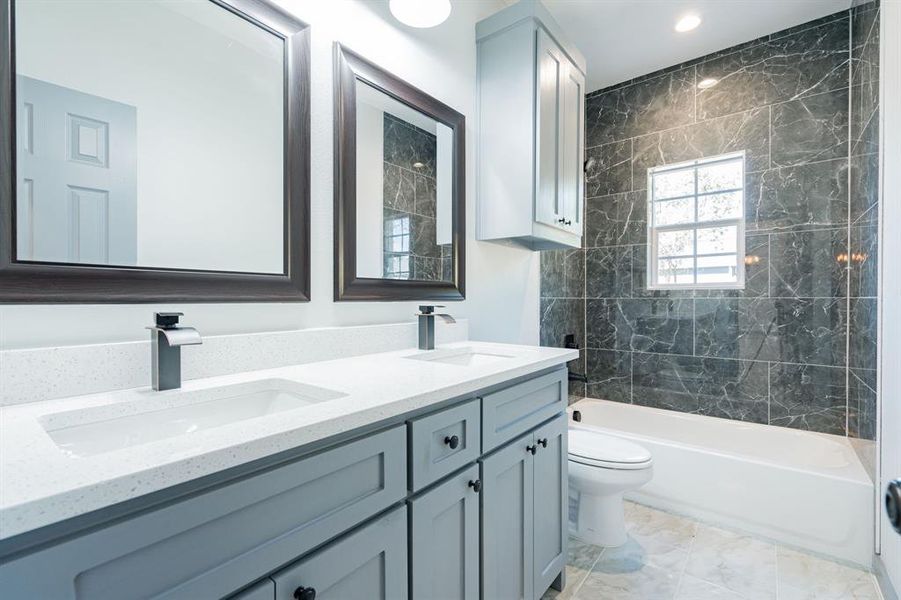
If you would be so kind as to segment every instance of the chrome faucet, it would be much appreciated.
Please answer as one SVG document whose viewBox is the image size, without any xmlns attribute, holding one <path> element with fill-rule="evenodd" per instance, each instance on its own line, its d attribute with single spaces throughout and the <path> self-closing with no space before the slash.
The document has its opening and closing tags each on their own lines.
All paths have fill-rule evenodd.
<svg viewBox="0 0 901 600">
<path fill-rule="evenodd" d="M 452 323 L 456 322 L 454 318 L 450 315 L 445 313 L 434 313 L 435 308 L 444 308 L 444 306 L 438 305 L 421 305 L 417 314 L 419 326 L 418 328 L 419 350 L 433 350 L 435 347 L 435 317 L 441 317 L 445 322 Z"/>
<path fill-rule="evenodd" d="M 151 332 L 152 352 L 152 388 L 157 391 L 162 391 L 181 387 L 181 345 L 197 345 L 202 343 L 202 338 L 195 328 L 187 327 L 179 327 L 178 322 L 183 313 L 177 312 L 154 313 L 155 319 L 155 326 L 147 327 Z"/>
</svg>

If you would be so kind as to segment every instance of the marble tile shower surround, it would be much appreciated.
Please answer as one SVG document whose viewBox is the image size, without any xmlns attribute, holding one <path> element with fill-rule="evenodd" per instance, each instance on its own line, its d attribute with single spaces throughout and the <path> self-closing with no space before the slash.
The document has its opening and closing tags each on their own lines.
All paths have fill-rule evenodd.
<svg viewBox="0 0 901 600">
<path fill-rule="evenodd" d="M 541 258 L 541 344 L 560 346 L 565 333 L 575 333 L 582 352 L 571 368 L 587 374 L 589 383 L 571 385 L 572 397 L 588 396 L 713 416 L 872 439 L 875 434 L 876 177 L 878 168 L 878 4 L 870 3 L 587 95 L 586 102 L 586 158 L 596 159 L 586 175 L 586 231 L 583 249 L 544 252 Z M 650 167 L 742 150 L 746 153 L 746 252 L 748 259 L 745 290 L 648 290 L 646 283 L 647 237 L 647 171 Z M 719 79 L 715 86 L 700 91 L 696 83 L 707 78 Z"/>
<path fill-rule="evenodd" d="M 408 218 L 410 225 L 410 278 L 422 280 L 452 280 L 452 260 L 451 245 L 436 245 L 437 225 L 437 177 L 436 172 L 437 150 L 437 137 L 385 112 L 383 135 L 384 142 L 383 207 L 386 236 L 392 220 L 402 217 Z M 389 270 L 389 257 L 397 255 L 385 250 L 385 277 Z"/>
<path fill-rule="evenodd" d="M 391 324 L 308 329 L 303 330 L 215 336 L 205 336 L 202 345 L 187 348 L 182 352 L 184 380 L 208 377 L 351 357 L 365 354 L 413 348 L 417 345 L 417 322 Z M 150 379 L 150 341 L 146 341 L 0 351 L 0 406 L 148 386 Z M 455 324 L 435 323 L 438 344 L 469 340 L 467 319 L 458 319 Z"/>
</svg>

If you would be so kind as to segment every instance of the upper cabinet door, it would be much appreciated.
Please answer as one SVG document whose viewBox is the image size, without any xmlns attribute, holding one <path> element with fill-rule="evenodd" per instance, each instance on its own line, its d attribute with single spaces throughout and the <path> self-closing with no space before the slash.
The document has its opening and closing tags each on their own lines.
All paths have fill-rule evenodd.
<svg viewBox="0 0 901 600">
<path fill-rule="evenodd" d="M 562 75 L 565 69 L 565 58 L 558 46 L 543 29 L 537 28 L 536 130 L 536 221 L 556 227 L 563 227 L 565 222 L 563 201 L 560 185 L 560 172 L 562 164 L 559 153 L 562 140 L 560 125 Z"/>
<path fill-rule="evenodd" d="M 561 165 L 560 190 L 559 194 L 562 198 L 564 223 L 567 229 L 581 235 L 583 227 L 582 221 L 584 189 L 583 167 L 584 105 L 584 75 L 567 60 L 561 73 L 561 89 L 562 95 L 560 119 L 561 125 L 560 159 Z"/>
</svg>

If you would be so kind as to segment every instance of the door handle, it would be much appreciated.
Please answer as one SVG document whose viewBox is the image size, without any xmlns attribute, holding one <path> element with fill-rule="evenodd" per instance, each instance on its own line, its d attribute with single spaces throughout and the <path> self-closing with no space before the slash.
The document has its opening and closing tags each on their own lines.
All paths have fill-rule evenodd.
<svg viewBox="0 0 901 600">
<path fill-rule="evenodd" d="M 547 448 L 548 440 L 547 438 L 545 438 L 537 440 L 537 443 L 543 447 L 541 448 Z"/>
<path fill-rule="evenodd" d="M 536 454 L 537 450 L 537 446 L 535 445 L 530 445 L 526 447 L 526 451 L 534 456 Z"/>
<path fill-rule="evenodd" d="M 896 479 L 888 484 L 885 497 L 885 505 L 889 521 L 895 531 L 901 534 L 901 479 Z"/>
<path fill-rule="evenodd" d="M 480 479 L 475 479 L 477 480 L 470 480 L 468 483 L 468 487 L 471 487 L 475 493 L 480 493 L 482 485 Z"/>
</svg>

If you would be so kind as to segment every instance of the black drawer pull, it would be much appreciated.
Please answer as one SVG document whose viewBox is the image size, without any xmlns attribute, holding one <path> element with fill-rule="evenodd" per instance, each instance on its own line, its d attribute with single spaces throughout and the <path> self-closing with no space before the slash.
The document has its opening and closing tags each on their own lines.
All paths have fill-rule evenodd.
<svg viewBox="0 0 901 600">
<path fill-rule="evenodd" d="M 476 493 L 480 493 L 482 485 L 480 480 L 476 479 L 478 480 L 471 480 L 468 482 L 468 486 L 472 488 Z"/>
<path fill-rule="evenodd" d="M 309 588 L 301 586 L 296 588 L 293 594 L 294 600 L 315 600 L 316 596 L 316 590 L 311 587 Z"/>
<path fill-rule="evenodd" d="M 547 448 L 548 440 L 547 438 L 545 438 L 537 440 L 537 443 L 543 447 L 543 448 Z"/>
<path fill-rule="evenodd" d="M 526 451 L 532 454 L 533 455 L 535 455 L 537 451 L 537 446 L 535 445 L 531 445 L 526 447 Z"/>
<path fill-rule="evenodd" d="M 456 434 L 452 436 L 446 436 L 444 439 L 444 443 L 452 449 L 456 449 L 459 445 L 459 438 Z"/>
</svg>

